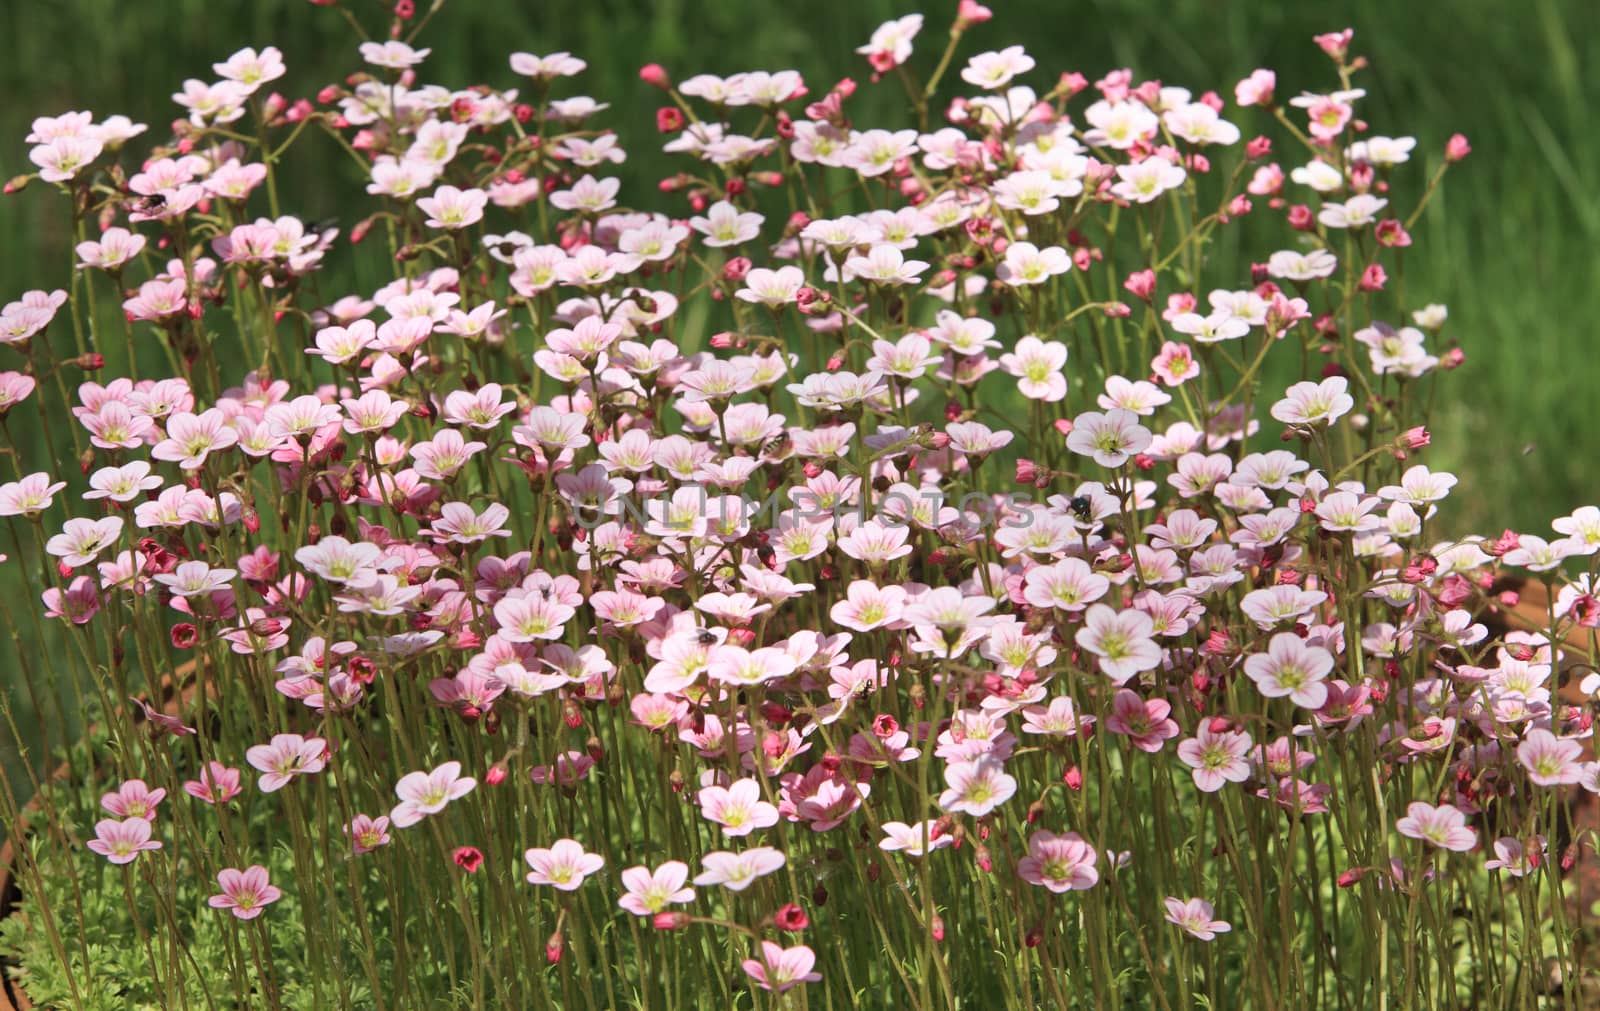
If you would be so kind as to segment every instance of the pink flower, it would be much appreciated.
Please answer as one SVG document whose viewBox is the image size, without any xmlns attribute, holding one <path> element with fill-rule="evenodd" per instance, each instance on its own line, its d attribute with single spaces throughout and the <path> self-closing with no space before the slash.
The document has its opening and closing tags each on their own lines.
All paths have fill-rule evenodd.
<svg viewBox="0 0 1600 1011">
<path fill-rule="evenodd" d="M 1463 852 L 1471 849 L 1477 844 L 1477 833 L 1465 825 L 1465 815 L 1452 805 L 1446 804 L 1436 807 L 1423 802 L 1412 802 L 1407 809 L 1407 815 L 1396 822 L 1396 829 L 1401 835 L 1420 840 L 1437 847 L 1458 852 Z"/>
<path fill-rule="evenodd" d="M 757 828 L 766 828 L 777 823 L 779 816 L 777 807 L 762 800 L 759 782 L 753 779 L 742 779 L 728 787 L 710 786 L 701 789 L 696 797 L 704 818 L 721 826 L 724 834 L 730 836 L 748 835 Z"/>
<path fill-rule="evenodd" d="M 282 77 L 286 70 L 280 50 L 269 45 L 259 52 L 249 47 L 236 51 L 226 62 L 213 64 L 213 70 L 221 77 L 244 86 L 250 92 L 254 92 L 261 85 Z"/>
<path fill-rule="evenodd" d="M 326 741 L 320 738 L 307 738 L 294 734 L 279 734 L 274 736 L 269 744 L 253 746 L 246 751 L 246 758 L 250 765 L 264 773 L 257 782 L 261 792 L 274 792 L 286 785 L 296 776 L 321 772 L 325 765 Z"/>
<path fill-rule="evenodd" d="M 1110 589 L 1110 581 L 1103 575 L 1093 572 L 1088 563 L 1078 558 L 1067 558 L 1052 565 L 1036 567 L 1028 571 L 1024 594 L 1027 604 L 1037 608 L 1052 608 L 1068 612 L 1081 612 L 1092 602 L 1104 596 Z"/>
<path fill-rule="evenodd" d="M 96 837 L 86 843 L 88 848 L 106 858 L 110 863 L 120 865 L 131 863 L 140 852 L 161 849 L 163 844 L 151 839 L 151 821 L 144 817 L 132 816 L 121 820 L 105 819 L 99 820 L 95 825 Z"/>
<path fill-rule="evenodd" d="M 939 807 L 948 812 L 969 814 L 977 819 L 985 816 L 1014 795 L 1017 788 L 1017 780 L 1005 773 L 1003 764 L 989 754 L 974 760 L 947 764 L 945 777 L 948 787 L 938 798 Z"/>
<path fill-rule="evenodd" d="M 744 970 L 760 988 L 781 994 L 800 983 L 820 981 L 821 974 L 812 971 L 815 961 L 814 951 L 807 946 L 801 945 L 786 949 L 771 941 L 761 941 L 761 959 L 746 959 L 743 963 Z"/>
<path fill-rule="evenodd" d="M 1354 399 L 1348 394 L 1348 381 L 1339 375 L 1319 382 L 1298 382 L 1287 390 L 1284 398 L 1273 405 L 1270 412 L 1274 419 L 1292 426 L 1307 426 L 1332 423 L 1349 412 L 1354 407 Z"/>
<path fill-rule="evenodd" d="M 390 820 L 395 828 L 409 827 L 419 822 L 425 817 L 440 812 L 452 801 L 464 796 L 476 787 L 475 778 L 460 776 L 461 762 L 449 761 L 429 772 L 413 772 L 401 777 L 394 790 L 402 801 L 391 811 Z"/>
<path fill-rule="evenodd" d="M 907 260 L 897 247 L 887 244 L 879 244 L 871 247 L 866 255 L 853 255 L 847 258 L 841 272 L 845 280 L 864 280 L 880 284 L 903 285 L 920 283 L 920 274 L 930 266 L 927 262 L 918 260 Z"/>
<path fill-rule="evenodd" d="M 238 433 L 228 425 L 223 412 L 214 408 L 197 415 L 184 411 L 174 413 L 166 421 L 166 437 L 151 450 L 152 459 L 176 461 L 183 470 L 196 470 L 203 466 L 209 454 L 226 449 L 238 443 Z"/>
<path fill-rule="evenodd" d="M 1276 84 L 1276 74 L 1270 69 L 1257 69 L 1235 86 L 1235 99 L 1240 106 L 1267 105 L 1272 102 Z"/>
<path fill-rule="evenodd" d="M 519 643 L 559 639 L 564 635 L 565 623 L 576 614 L 575 607 L 537 593 L 524 596 L 508 597 L 498 602 L 492 611 L 499 630 L 499 634 L 506 642 Z"/>
<path fill-rule="evenodd" d="M 1320 709 L 1327 700 L 1328 690 L 1324 680 L 1334 665 L 1334 658 L 1328 651 L 1318 646 L 1310 646 L 1295 633 L 1279 633 L 1271 639 L 1266 653 L 1253 654 L 1245 660 L 1244 671 L 1262 695 L 1269 698 L 1288 697 L 1296 705 L 1313 710 Z"/>
<path fill-rule="evenodd" d="M 384 552 L 379 546 L 365 542 L 351 542 L 339 535 L 323 536 L 316 544 L 296 549 L 294 560 L 311 573 L 329 582 L 353 588 L 369 586 L 376 582 L 378 575 L 377 565 Z"/>
<path fill-rule="evenodd" d="M 670 904 L 692 902 L 695 896 L 694 888 L 684 887 L 688 876 L 688 865 L 678 861 L 668 861 L 653 871 L 643 866 L 632 867 L 621 872 L 621 880 L 627 891 L 618 901 L 619 907 L 638 916 L 652 916 L 663 911 Z"/>
<path fill-rule="evenodd" d="M 146 237 L 119 227 L 113 227 L 100 234 L 99 241 L 83 241 L 75 247 L 82 266 L 115 271 L 139 254 L 146 244 Z"/>
<path fill-rule="evenodd" d="M 422 532 L 422 536 L 436 541 L 464 544 L 476 543 L 491 537 L 510 537 L 512 532 L 504 526 L 511 514 L 507 507 L 498 503 L 492 503 L 479 512 L 474 511 L 470 505 L 460 502 L 451 502 L 442 505 L 440 516 L 433 521 L 431 528 Z"/>
<path fill-rule="evenodd" d="M 1059 835 L 1046 831 L 1033 833 L 1028 842 L 1028 855 L 1017 862 L 1017 872 L 1024 881 L 1057 893 L 1091 888 L 1099 881 L 1099 874 L 1096 865 L 1098 857 L 1095 849 L 1075 832 Z"/>
<path fill-rule="evenodd" d="M 1195 737 L 1180 743 L 1177 750 L 1180 760 L 1192 767 L 1192 775 L 1197 788 L 1205 792 L 1217 792 L 1228 782 L 1241 783 L 1249 776 L 1250 766 L 1247 757 L 1252 747 L 1252 737 L 1247 733 L 1227 731 L 1213 732 L 1209 719 L 1201 724 Z"/>
<path fill-rule="evenodd" d="M 416 462 L 416 472 L 424 478 L 445 481 L 450 480 L 478 453 L 488 447 L 484 442 L 464 440 L 459 433 L 452 429 L 444 429 L 436 434 L 431 441 L 421 442 L 412 447 L 409 452 Z"/>
<path fill-rule="evenodd" d="M 1090 457 L 1103 468 L 1120 468 L 1133 455 L 1142 452 L 1150 446 L 1152 439 L 1151 432 L 1138 424 L 1138 417 L 1133 412 L 1118 408 L 1105 413 L 1086 412 L 1073 419 L 1073 428 L 1067 439 L 1067 448 L 1077 454 Z"/>
<path fill-rule="evenodd" d="M 417 207 L 429 216 L 425 222 L 429 227 L 451 230 L 466 228 L 482 220 L 488 197 L 487 191 L 479 189 L 462 190 L 450 185 L 440 185 L 429 197 L 419 198 L 416 202 Z"/>
<path fill-rule="evenodd" d="M 396 70 L 403 70 L 421 63 L 432 52 L 429 48 L 417 49 L 403 42 L 390 40 L 382 42 L 369 41 L 361 43 L 359 49 L 361 57 L 366 63 L 379 67 Z"/>
<path fill-rule="evenodd" d="M 375 435 L 386 431 L 398 423 L 411 407 L 408 402 L 391 398 L 387 393 L 381 390 L 373 390 L 358 398 L 345 398 L 340 401 L 346 416 L 342 423 L 343 430 L 353 435 Z"/>
<path fill-rule="evenodd" d="M 142 779 L 131 779 L 122 783 L 116 792 L 104 794 L 101 799 L 101 807 L 118 818 L 140 818 L 153 822 L 155 818 L 157 805 L 165 798 L 167 790 L 159 788 L 150 790 Z"/>
<path fill-rule="evenodd" d="M 1119 612 L 1104 604 L 1095 604 L 1087 610 L 1084 626 L 1077 631 L 1074 639 L 1080 647 L 1099 658 L 1100 671 L 1119 686 L 1142 672 L 1152 670 L 1160 665 L 1162 652 L 1153 639 L 1154 623 L 1148 614 L 1132 609 Z"/>
<path fill-rule="evenodd" d="M 455 425 L 463 425 L 482 430 L 495 428 L 502 418 L 516 410 L 515 401 L 502 402 L 503 390 L 499 383 L 487 383 L 472 392 L 458 390 L 451 393 L 445 398 L 442 417 L 445 422 Z"/>
<path fill-rule="evenodd" d="M 357 814 L 344 830 L 351 841 L 353 851 L 358 854 L 365 854 L 388 844 L 392 841 L 388 831 L 391 821 L 388 816 L 370 817 L 364 814 Z"/>
<path fill-rule="evenodd" d="M 13 371 L 0 372 L 0 414 L 3 414 L 29 397 L 36 387 L 36 382 L 32 377 Z"/>
<path fill-rule="evenodd" d="M 951 832 L 939 833 L 937 819 L 930 819 L 914 825 L 896 821 L 884 822 L 881 827 L 885 836 L 879 843 L 879 847 L 886 851 L 899 851 L 915 857 L 921 857 L 927 853 L 954 845 L 956 836 Z"/>
<path fill-rule="evenodd" d="M 1111 193 L 1121 199 L 1137 203 L 1150 203 L 1166 192 L 1182 185 L 1187 177 L 1186 170 L 1162 157 L 1149 157 L 1138 163 L 1117 165 L 1115 171 L 1119 181 L 1111 187 Z"/>
<path fill-rule="evenodd" d="M 532 869 L 525 877 L 530 884 L 549 885 L 563 891 L 573 891 L 582 885 L 587 876 L 594 874 L 604 865 L 604 858 L 597 854 L 586 853 L 582 845 L 571 839 L 561 839 L 548 848 L 530 848 L 523 855 Z"/>
<path fill-rule="evenodd" d="M 1020 241 L 1009 245 L 1006 249 L 1003 261 L 996 270 L 996 277 L 1005 284 L 1017 287 L 1045 284 L 1052 278 L 1066 273 L 1072 269 L 1072 260 L 1064 248 L 1058 246 L 1038 247 L 1032 243 Z"/>
<path fill-rule="evenodd" d="M 1164 901 L 1167 911 L 1164 918 L 1178 926 L 1191 937 L 1204 941 L 1214 940 L 1216 934 L 1231 931 L 1231 925 L 1226 921 L 1213 919 L 1213 906 L 1202 898 L 1191 898 L 1185 901 L 1174 897 L 1167 897 Z"/>
<path fill-rule="evenodd" d="M 709 247 L 724 247 L 735 246 L 754 238 L 758 235 L 764 218 L 761 214 L 753 212 L 741 212 L 732 204 L 726 201 L 719 201 L 712 205 L 704 217 L 698 216 L 692 217 L 689 222 L 692 228 L 706 236 L 704 243 Z"/>
<path fill-rule="evenodd" d="M 1158 354 L 1151 363 L 1151 371 L 1169 387 L 1175 387 L 1200 374 L 1200 367 L 1189 345 L 1166 340 Z"/>
<path fill-rule="evenodd" d="M 1503 870 L 1513 877 L 1522 877 L 1538 868 L 1546 857 L 1546 842 L 1544 836 L 1533 836 L 1532 847 L 1525 846 L 1523 842 L 1513 837 L 1498 838 L 1493 845 L 1495 856 L 1484 863 L 1487 870 Z"/>
<path fill-rule="evenodd" d="M 999 363 L 1002 369 L 1018 379 L 1018 391 L 1027 398 L 1050 403 L 1058 402 L 1065 398 L 1068 388 L 1067 380 L 1061 372 L 1068 358 L 1068 350 L 1065 344 L 1057 342 L 1045 342 L 1032 335 L 1026 335 L 1018 340 L 1013 351 L 1000 356 Z"/>
<path fill-rule="evenodd" d="M 868 580 L 853 580 L 846 589 L 845 598 L 833 604 L 829 615 L 835 623 L 859 632 L 868 632 L 891 624 L 899 620 L 902 614 L 906 593 L 902 587 L 893 585 L 881 588 Z"/>
<path fill-rule="evenodd" d="M 45 607 L 45 616 L 51 618 L 65 618 L 77 625 L 87 624 L 100 609 L 101 604 L 95 581 L 88 576 L 76 576 L 64 590 L 54 587 L 44 590 L 40 597 Z"/>
<path fill-rule="evenodd" d="M 562 51 L 553 53 L 547 56 L 539 56 L 525 52 L 513 52 L 509 59 L 509 66 L 514 73 L 539 79 L 548 80 L 562 76 L 574 76 L 582 72 L 587 66 L 586 61 L 573 57 L 570 53 Z"/>
<path fill-rule="evenodd" d="M 330 326 L 318 330 L 314 337 L 315 346 L 306 349 L 305 353 L 319 356 L 331 365 L 344 365 L 358 359 L 364 351 L 376 342 L 376 325 L 370 320 L 355 320 L 344 326 Z"/>
<path fill-rule="evenodd" d="M 1118 690 L 1113 700 L 1112 714 L 1106 720 L 1106 727 L 1114 733 L 1129 736 L 1135 747 L 1150 753 L 1161 751 L 1165 740 L 1176 737 L 1180 732 L 1177 723 L 1168 717 L 1172 706 L 1163 699 L 1142 699 L 1133 690 Z"/>
<path fill-rule="evenodd" d="M 1547 729 L 1536 728 L 1529 731 L 1517 748 L 1517 759 L 1528 772 L 1530 783 L 1541 786 L 1553 786 L 1579 783 L 1583 777 L 1582 746 L 1577 740 L 1558 738 Z"/>
<path fill-rule="evenodd" d="M 596 214 L 616 206 L 616 197 L 622 181 L 614 178 L 597 180 L 590 174 L 586 174 L 569 189 L 558 191 L 550 195 L 549 201 L 552 206 L 562 210 Z"/>
<path fill-rule="evenodd" d="M 30 160 L 40 168 L 40 178 L 47 182 L 69 182 L 100 156 L 104 148 L 101 140 L 86 136 L 60 136 L 44 144 L 32 148 L 29 153 Z"/>
<path fill-rule="evenodd" d="M 36 472 L 16 481 L 0 486 L 0 516 L 31 515 L 48 509 L 53 502 L 55 494 L 65 487 L 65 482 L 53 481 L 48 473 Z"/>
<path fill-rule="evenodd" d="M 736 297 L 743 301 L 774 307 L 796 302 L 799 290 L 805 285 L 804 273 L 798 267 L 786 266 L 774 270 L 765 268 L 754 268 L 745 276 L 745 287 L 735 293 Z"/>
<path fill-rule="evenodd" d="M 724 645 L 714 649 L 710 655 L 707 676 L 710 681 L 739 686 L 747 686 L 763 684 L 781 679 L 793 673 L 796 667 L 795 658 L 777 647 L 764 647 L 754 650 L 746 650 L 738 646 Z M 702 609 L 715 614 L 708 605 L 712 602 L 712 595 L 708 594 L 697 603 Z"/>
<path fill-rule="evenodd" d="M 875 71 L 884 73 L 906 62 L 912 53 L 912 42 L 923 26 L 924 18 L 922 14 L 910 14 L 900 18 L 883 23 L 872 34 L 868 43 L 854 50 L 859 54 L 867 56 Z"/>
<path fill-rule="evenodd" d="M 184 782 L 183 789 L 186 793 L 208 804 L 217 805 L 226 803 L 236 797 L 242 792 L 240 770 L 227 767 L 218 761 L 210 761 L 205 769 L 201 771 L 199 779 Z"/>
<path fill-rule="evenodd" d="M 208 904 L 213 908 L 228 908 L 240 920 L 249 920 L 258 917 L 265 906 L 279 900 L 282 891 L 270 884 L 266 868 L 259 865 L 253 865 L 243 870 L 230 868 L 222 870 L 216 877 L 222 893 L 209 897 Z"/>
<path fill-rule="evenodd" d="M 705 870 L 693 879 L 696 885 L 720 885 L 734 891 L 742 891 L 750 886 L 757 879 L 773 872 L 784 866 L 786 859 L 782 852 L 771 847 L 755 847 L 740 853 L 716 851 L 705 854 L 701 859 Z"/>
<path fill-rule="evenodd" d="M 109 547 L 116 543 L 124 527 L 124 522 L 120 517 L 111 516 L 96 520 L 79 517 L 66 520 L 62 532 L 49 538 L 46 544 L 46 553 L 59 558 L 63 564 L 73 569 L 89 563 Z"/>
</svg>

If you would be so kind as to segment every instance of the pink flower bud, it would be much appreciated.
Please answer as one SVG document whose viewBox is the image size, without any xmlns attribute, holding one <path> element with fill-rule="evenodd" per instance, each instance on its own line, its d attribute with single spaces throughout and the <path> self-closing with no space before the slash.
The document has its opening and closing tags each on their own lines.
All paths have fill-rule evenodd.
<svg viewBox="0 0 1600 1011">
<path fill-rule="evenodd" d="M 957 16 L 955 31 L 961 31 L 972 25 L 989 21 L 994 16 L 991 9 L 978 3 L 974 0 L 960 0 Z"/>
<path fill-rule="evenodd" d="M 670 90 L 672 86 L 671 78 L 663 67 L 655 63 L 650 63 L 642 67 L 639 72 L 639 77 L 644 83 L 662 90 Z"/>
<path fill-rule="evenodd" d="M 1152 300 L 1156 284 L 1155 272 L 1151 268 L 1131 273 L 1124 283 L 1124 288 L 1135 297 L 1147 302 Z"/>
<path fill-rule="evenodd" d="M 682 912 L 663 912 L 655 915 L 652 921 L 653 928 L 657 930 L 678 930 L 687 927 L 691 921 L 690 915 Z"/>
</svg>

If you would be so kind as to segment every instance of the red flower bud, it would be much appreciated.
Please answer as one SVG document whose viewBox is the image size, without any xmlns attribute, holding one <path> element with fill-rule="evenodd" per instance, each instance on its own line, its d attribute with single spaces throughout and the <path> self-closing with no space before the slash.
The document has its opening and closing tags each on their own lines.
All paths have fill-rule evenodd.
<svg viewBox="0 0 1600 1011">
<path fill-rule="evenodd" d="M 787 903 L 773 914 L 774 925 L 783 930 L 792 931 L 800 931 L 806 929 L 809 925 L 808 916 L 800 906 L 794 903 Z"/>
</svg>

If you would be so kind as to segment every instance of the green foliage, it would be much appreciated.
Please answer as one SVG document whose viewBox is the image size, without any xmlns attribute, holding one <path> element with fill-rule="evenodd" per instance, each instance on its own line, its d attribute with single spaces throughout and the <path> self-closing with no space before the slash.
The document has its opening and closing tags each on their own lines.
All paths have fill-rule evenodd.
<svg viewBox="0 0 1600 1011">
<path fill-rule="evenodd" d="M 214 875 L 172 843 L 123 867 L 113 866 L 81 844 L 95 832 L 79 813 L 98 809 L 101 786 L 58 782 L 49 788 L 54 817 L 45 831 L 26 840 L 43 882 L 42 892 L 23 887 L 17 910 L 0 920 L 0 960 L 16 964 L 12 976 L 38 1007 L 80 1007 L 87 1011 L 163 1008 L 162 992 L 183 994 L 184 1006 L 224 1009 L 264 1007 L 254 962 L 250 961 L 243 987 L 252 999 L 240 1001 L 227 974 L 230 950 L 269 939 L 273 981 L 283 1011 L 325 1007 L 332 995 L 310 984 L 305 918 L 293 889 L 287 889 L 270 916 L 246 923 L 206 904 L 214 890 Z M 340 981 L 347 1007 L 376 1007 L 353 951 L 344 953 L 349 968 Z M 255 837 L 270 837 L 277 814 L 267 805 L 255 805 L 247 822 L 238 825 Z M 265 864 L 275 879 L 289 878 L 294 856 L 285 846 L 276 846 Z M 92 745 L 74 748 L 80 764 L 104 757 L 106 742 L 98 736 Z M 373 887 L 368 897 L 377 931 L 387 922 L 382 892 Z M 388 944 L 380 942 L 376 955 L 385 978 L 392 970 Z M 47 916 L 68 957 L 62 965 L 44 924 Z M 182 794 L 163 803 L 195 803 Z M 165 943 L 174 935 L 183 942 L 174 950 Z M 166 926 L 168 915 L 178 924 L 176 934 Z"/>
</svg>

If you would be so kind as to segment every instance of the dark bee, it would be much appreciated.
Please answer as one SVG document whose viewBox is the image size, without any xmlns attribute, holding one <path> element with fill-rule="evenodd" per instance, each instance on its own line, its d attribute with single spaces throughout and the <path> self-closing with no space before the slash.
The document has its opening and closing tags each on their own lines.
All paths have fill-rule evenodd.
<svg viewBox="0 0 1600 1011">
<path fill-rule="evenodd" d="M 166 205 L 166 197 L 158 192 L 128 201 L 126 207 L 130 212 L 152 214 L 157 212 Z"/>
<path fill-rule="evenodd" d="M 717 638 L 715 634 L 708 629 L 700 629 L 698 633 L 697 640 L 701 645 L 712 645 L 717 642 Z"/>
<path fill-rule="evenodd" d="M 1072 512 L 1079 520 L 1087 522 L 1092 518 L 1092 502 L 1089 497 L 1080 495 L 1071 499 L 1069 505 Z"/>
</svg>

